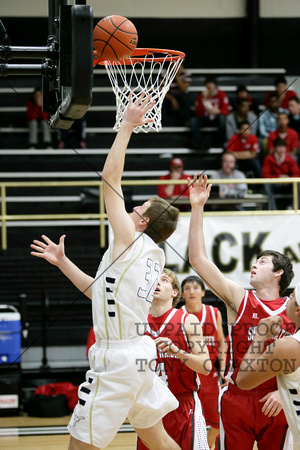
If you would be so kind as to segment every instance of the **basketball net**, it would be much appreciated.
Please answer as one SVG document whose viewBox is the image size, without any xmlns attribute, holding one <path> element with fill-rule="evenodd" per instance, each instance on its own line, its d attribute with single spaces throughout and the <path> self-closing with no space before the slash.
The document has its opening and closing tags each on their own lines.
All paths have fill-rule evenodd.
<svg viewBox="0 0 300 450">
<path fill-rule="evenodd" d="M 178 70 L 185 57 L 185 53 L 169 50 L 147 49 L 136 49 L 130 57 L 122 61 L 104 61 L 99 63 L 105 65 L 116 99 L 116 121 L 113 129 L 117 132 L 120 128 L 124 113 L 128 106 L 129 100 L 129 93 L 132 92 L 132 100 L 135 101 L 143 91 L 147 95 L 152 95 L 151 101 L 155 101 L 154 105 L 144 116 L 154 121 L 137 127 L 134 130 L 135 134 L 141 131 L 148 133 L 151 129 L 159 132 L 162 128 L 161 122 L 163 101 Z"/>
</svg>

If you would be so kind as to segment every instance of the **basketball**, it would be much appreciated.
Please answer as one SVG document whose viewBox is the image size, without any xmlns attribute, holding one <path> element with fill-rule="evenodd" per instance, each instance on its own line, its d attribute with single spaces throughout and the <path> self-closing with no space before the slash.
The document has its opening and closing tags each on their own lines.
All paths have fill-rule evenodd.
<svg viewBox="0 0 300 450">
<path fill-rule="evenodd" d="M 93 37 L 94 47 L 100 57 L 110 61 L 115 61 L 122 60 L 130 56 L 135 49 L 138 41 L 138 36 L 136 28 L 130 20 L 122 16 L 116 15 L 108 16 L 100 20 L 94 28 Z"/>
</svg>

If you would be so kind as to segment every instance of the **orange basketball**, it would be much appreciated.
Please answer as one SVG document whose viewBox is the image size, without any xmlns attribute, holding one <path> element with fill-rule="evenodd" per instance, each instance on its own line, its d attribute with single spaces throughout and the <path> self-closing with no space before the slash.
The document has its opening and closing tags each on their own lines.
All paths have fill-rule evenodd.
<svg viewBox="0 0 300 450">
<path fill-rule="evenodd" d="M 108 16 L 100 20 L 94 28 L 93 37 L 94 47 L 99 56 L 107 60 L 114 61 L 122 60 L 130 56 L 135 49 L 138 41 L 138 36 L 136 28 L 131 21 L 124 17 L 116 15 Z"/>
</svg>

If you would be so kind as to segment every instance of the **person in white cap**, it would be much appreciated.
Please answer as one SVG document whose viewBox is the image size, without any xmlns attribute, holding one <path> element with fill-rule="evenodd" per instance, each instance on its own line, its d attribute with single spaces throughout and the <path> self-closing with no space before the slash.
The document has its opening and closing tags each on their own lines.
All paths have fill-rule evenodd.
<svg viewBox="0 0 300 450">
<path fill-rule="evenodd" d="M 281 326 L 282 320 L 280 316 L 272 316 L 260 321 L 254 338 L 244 357 L 239 369 L 236 381 L 239 388 L 247 390 L 252 389 L 276 375 L 279 392 L 286 418 L 294 439 L 294 448 L 300 449 L 300 342 L 300 282 L 291 294 L 287 306 L 286 311 L 288 316 L 295 324 L 296 330 L 293 335 L 274 340 L 264 352 L 265 345 L 269 339 L 274 339 L 282 331 Z"/>
</svg>

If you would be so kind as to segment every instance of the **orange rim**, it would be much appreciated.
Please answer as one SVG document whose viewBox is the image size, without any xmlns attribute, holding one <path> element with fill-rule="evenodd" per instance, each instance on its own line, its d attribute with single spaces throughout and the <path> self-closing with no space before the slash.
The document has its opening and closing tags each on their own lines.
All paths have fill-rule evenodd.
<svg viewBox="0 0 300 450">
<path fill-rule="evenodd" d="M 122 63 L 128 65 L 134 62 L 144 62 L 144 57 L 150 54 L 153 54 L 153 62 L 173 61 L 177 61 L 179 59 L 185 60 L 185 53 L 180 51 L 164 49 L 148 48 L 136 48 L 130 57 L 123 60 L 117 61 L 113 61 L 105 60 L 97 55 L 99 59 L 96 64 L 104 65 L 106 62 L 110 65 L 117 63 Z M 95 50 L 94 55 L 98 53 Z M 167 58 L 166 56 L 167 53 Z"/>
</svg>

